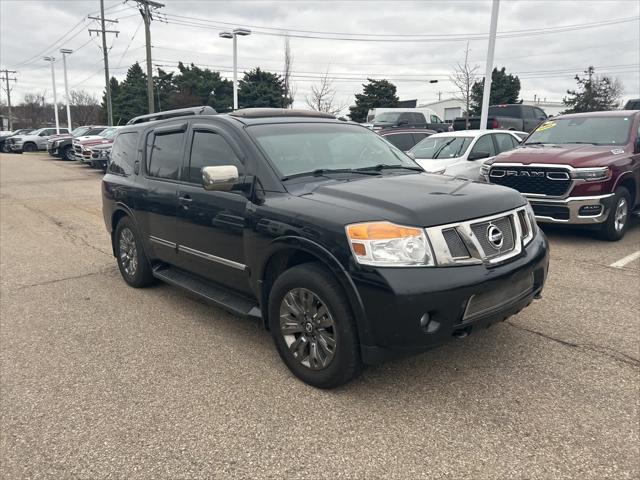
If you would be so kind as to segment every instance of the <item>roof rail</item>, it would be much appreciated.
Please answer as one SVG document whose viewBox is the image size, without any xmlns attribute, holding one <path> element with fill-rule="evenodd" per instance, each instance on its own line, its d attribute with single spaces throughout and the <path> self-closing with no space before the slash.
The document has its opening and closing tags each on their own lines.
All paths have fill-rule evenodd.
<svg viewBox="0 0 640 480">
<path fill-rule="evenodd" d="M 228 113 L 232 116 L 242 118 L 258 118 L 281 117 L 305 117 L 318 118 L 335 119 L 336 117 L 328 113 L 321 112 L 310 110 L 299 110 L 275 108 L 245 108 Z"/>
<path fill-rule="evenodd" d="M 137 124 L 152 121 L 184 116 L 199 115 L 213 115 L 217 114 L 216 110 L 209 106 L 199 106 L 197 107 L 193 107 L 159 112 L 138 116 L 131 119 L 127 122 L 127 125 Z"/>
</svg>

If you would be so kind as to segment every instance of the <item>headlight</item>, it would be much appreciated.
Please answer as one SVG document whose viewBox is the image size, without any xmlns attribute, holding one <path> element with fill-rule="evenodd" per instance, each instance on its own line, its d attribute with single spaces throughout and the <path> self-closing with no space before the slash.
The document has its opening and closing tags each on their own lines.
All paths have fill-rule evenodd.
<svg viewBox="0 0 640 480">
<path fill-rule="evenodd" d="M 601 167 L 597 168 L 580 168 L 576 169 L 571 172 L 571 178 L 587 181 L 601 181 L 609 179 L 611 177 L 611 173 L 609 167 Z"/>
<path fill-rule="evenodd" d="M 346 226 L 346 232 L 353 255 L 359 264 L 378 266 L 435 266 L 431 248 L 424 229 L 397 225 L 389 222 L 381 221 L 355 224 Z"/>
</svg>

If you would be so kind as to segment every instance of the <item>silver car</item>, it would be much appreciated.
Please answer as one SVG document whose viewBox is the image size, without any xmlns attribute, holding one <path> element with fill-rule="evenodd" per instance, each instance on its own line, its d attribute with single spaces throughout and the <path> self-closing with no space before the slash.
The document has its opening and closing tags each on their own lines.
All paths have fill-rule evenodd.
<svg viewBox="0 0 640 480">
<path fill-rule="evenodd" d="M 42 128 L 25 135 L 11 137 L 10 150 L 15 153 L 30 152 L 47 149 L 47 142 L 50 137 L 57 134 L 56 128 Z M 59 134 L 67 134 L 69 133 L 67 128 L 59 128 Z"/>
</svg>

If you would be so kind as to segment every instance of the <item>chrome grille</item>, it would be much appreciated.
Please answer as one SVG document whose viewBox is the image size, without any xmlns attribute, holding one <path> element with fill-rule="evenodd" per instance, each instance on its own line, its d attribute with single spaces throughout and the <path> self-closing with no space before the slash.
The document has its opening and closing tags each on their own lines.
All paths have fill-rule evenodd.
<svg viewBox="0 0 640 480">
<path fill-rule="evenodd" d="M 484 258 L 491 258 L 502 255 L 511 251 L 515 246 L 513 228 L 510 215 L 485 222 L 475 223 L 471 225 L 471 229 L 479 242 L 484 254 Z M 489 239 L 489 231 L 492 226 L 496 227 L 500 232 L 502 236 L 502 241 L 499 247 L 492 243 Z"/>
<path fill-rule="evenodd" d="M 442 231 L 443 236 L 445 240 L 453 258 L 469 258 L 470 254 L 468 250 L 460 236 L 455 228 L 450 228 Z"/>
<path fill-rule="evenodd" d="M 497 264 L 516 256 L 522 252 L 524 246 L 534 238 L 532 227 L 527 216 L 525 206 L 513 210 L 490 216 L 449 224 L 425 228 L 438 266 L 449 266 L 479 264 Z"/>
</svg>

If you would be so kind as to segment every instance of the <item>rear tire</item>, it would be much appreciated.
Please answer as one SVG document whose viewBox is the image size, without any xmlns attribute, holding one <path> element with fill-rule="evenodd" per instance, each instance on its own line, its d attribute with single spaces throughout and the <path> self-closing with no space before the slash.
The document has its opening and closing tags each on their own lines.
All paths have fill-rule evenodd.
<svg viewBox="0 0 640 480">
<path fill-rule="evenodd" d="M 602 225 L 600 235 L 603 239 L 610 241 L 618 241 L 624 236 L 629 225 L 631 214 L 631 196 L 626 188 L 622 187 L 618 187 L 615 191 L 615 193 L 609 214 L 606 220 Z"/>
<path fill-rule="evenodd" d="M 346 296 L 340 284 L 320 263 L 309 263 L 293 267 L 279 276 L 271 289 L 268 306 L 269 325 L 277 350 L 284 362 L 294 375 L 306 383 L 315 387 L 326 389 L 337 387 L 355 378 L 362 370 L 359 343 L 354 319 Z"/>
<path fill-rule="evenodd" d="M 22 151 L 26 153 L 32 153 L 37 151 L 38 150 L 36 145 L 33 143 L 28 143 L 24 145 L 23 146 Z"/>
<path fill-rule="evenodd" d="M 151 285 L 155 280 L 153 276 L 150 263 L 146 255 L 139 235 L 132 221 L 129 217 L 123 217 L 117 224 L 114 234 L 114 244 L 118 267 L 122 276 L 126 283 L 135 288 L 142 288 Z"/>
</svg>

